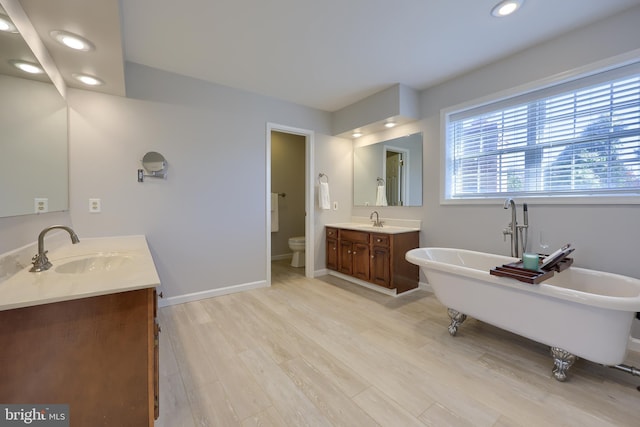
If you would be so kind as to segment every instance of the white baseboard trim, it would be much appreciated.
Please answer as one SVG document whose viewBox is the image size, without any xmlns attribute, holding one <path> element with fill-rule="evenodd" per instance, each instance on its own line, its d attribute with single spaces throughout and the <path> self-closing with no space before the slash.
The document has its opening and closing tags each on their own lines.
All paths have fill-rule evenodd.
<svg viewBox="0 0 640 427">
<path fill-rule="evenodd" d="M 255 282 L 219 288 L 198 292 L 160 299 L 158 305 L 159 307 L 163 307 L 195 301 L 229 294 L 239 292 L 241 292 L 253 289 L 268 287 L 266 280 Z"/>
<path fill-rule="evenodd" d="M 419 289 L 432 293 L 433 293 L 433 290 L 431 286 L 426 282 L 419 281 Z"/>
<path fill-rule="evenodd" d="M 395 297 L 398 296 L 396 289 L 391 290 L 359 279 L 331 270 L 329 270 L 329 275 L 337 277 L 350 282 L 370 289 L 383 294 Z"/>
<path fill-rule="evenodd" d="M 323 269 L 314 271 L 314 278 L 316 277 L 325 276 L 323 275 L 328 275 L 330 271 L 326 268 Z"/>
<path fill-rule="evenodd" d="M 291 259 L 293 255 L 293 253 L 289 253 L 287 254 L 277 255 L 273 255 L 271 258 L 272 261 L 283 260 L 287 259 Z"/>
<path fill-rule="evenodd" d="M 412 293 L 421 289 L 423 289 L 420 282 L 418 288 L 412 289 L 399 294 L 398 294 L 396 289 L 388 289 L 353 277 L 334 271 L 335 270 L 324 269 L 319 272 L 324 272 L 325 276 L 326 274 L 334 276 L 350 282 L 370 289 L 383 294 L 395 297 L 401 297 Z M 431 290 L 430 286 L 427 290 Z"/>
<path fill-rule="evenodd" d="M 628 344 L 628 349 L 635 352 L 640 352 L 640 339 L 632 337 L 630 337 Z"/>
</svg>

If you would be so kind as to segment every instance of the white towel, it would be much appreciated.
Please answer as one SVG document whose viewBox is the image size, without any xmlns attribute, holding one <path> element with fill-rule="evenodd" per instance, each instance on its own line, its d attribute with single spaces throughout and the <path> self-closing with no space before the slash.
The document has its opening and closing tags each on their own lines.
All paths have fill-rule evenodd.
<svg viewBox="0 0 640 427">
<path fill-rule="evenodd" d="M 387 206 L 386 190 L 384 185 L 378 185 L 377 188 L 376 202 L 376 206 Z"/>
<path fill-rule="evenodd" d="M 278 232 L 279 230 L 278 199 L 278 193 L 271 193 L 271 232 Z"/>
<path fill-rule="evenodd" d="M 319 205 L 320 209 L 322 209 L 326 210 L 330 209 L 330 202 L 329 187 L 328 182 L 321 182 L 319 185 L 319 190 L 318 194 L 319 198 Z"/>
</svg>

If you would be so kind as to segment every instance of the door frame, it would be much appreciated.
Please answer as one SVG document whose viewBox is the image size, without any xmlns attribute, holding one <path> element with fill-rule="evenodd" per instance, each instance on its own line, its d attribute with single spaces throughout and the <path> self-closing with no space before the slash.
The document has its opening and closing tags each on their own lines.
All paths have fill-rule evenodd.
<svg viewBox="0 0 640 427">
<path fill-rule="evenodd" d="M 275 131 L 303 136 L 305 137 L 305 277 L 309 278 L 313 278 L 315 269 L 314 262 L 315 258 L 314 253 L 315 242 L 314 197 L 314 131 L 268 122 L 266 124 L 266 175 L 265 179 L 266 187 L 265 195 L 266 217 L 265 228 L 266 226 L 266 278 L 267 286 L 271 286 L 271 132 Z"/>
</svg>

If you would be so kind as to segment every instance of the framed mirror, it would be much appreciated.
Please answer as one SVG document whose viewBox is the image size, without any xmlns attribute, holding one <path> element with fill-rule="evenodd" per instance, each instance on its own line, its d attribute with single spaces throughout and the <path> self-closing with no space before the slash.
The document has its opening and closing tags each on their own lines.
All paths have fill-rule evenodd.
<svg viewBox="0 0 640 427">
<path fill-rule="evenodd" d="M 417 133 L 369 145 L 354 148 L 354 206 L 422 206 L 422 141 L 422 133 Z"/>
<path fill-rule="evenodd" d="M 32 74 L 22 71 L 13 65 L 19 60 L 39 67 L 39 63 L 18 31 L 0 31 L 0 92 L 3 98 L 0 104 L 0 217 L 68 210 L 68 122 L 66 102 L 44 72 Z M 4 10 L 0 6 L 0 19 L 10 20 Z"/>
</svg>

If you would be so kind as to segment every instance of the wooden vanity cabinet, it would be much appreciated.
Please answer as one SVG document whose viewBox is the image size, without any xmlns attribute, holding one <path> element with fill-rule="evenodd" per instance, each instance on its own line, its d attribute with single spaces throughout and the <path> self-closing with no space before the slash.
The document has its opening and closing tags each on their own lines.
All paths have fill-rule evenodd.
<svg viewBox="0 0 640 427">
<path fill-rule="evenodd" d="M 395 289 L 398 294 L 418 287 L 419 275 L 419 267 L 405 260 L 406 251 L 419 247 L 419 231 L 391 234 L 379 233 L 327 227 L 326 232 L 327 262 L 327 268 L 352 277 L 390 289 Z"/>
<path fill-rule="evenodd" d="M 332 228 L 328 227 L 326 230 L 326 265 L 329 269 L 338 271 L 338 231 L 336 228 Z"/>
<path fill-rule="evenodd" d="M 153 287 L 143 289 L 1 311 L 0 318 L 0 402 L 13 403 L 68 404 L 71 427 L 98 426 L 113 426 L 126 427 L 153 426 L 158 414 L 159 389 L 158 384 L 158 336 L 156 291 Z"/>
</svg>

